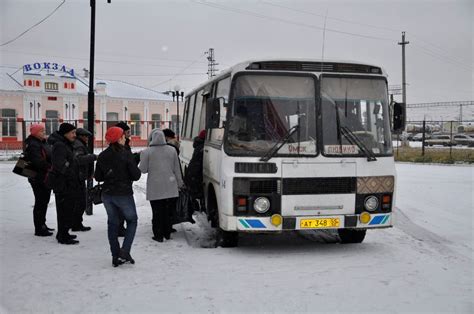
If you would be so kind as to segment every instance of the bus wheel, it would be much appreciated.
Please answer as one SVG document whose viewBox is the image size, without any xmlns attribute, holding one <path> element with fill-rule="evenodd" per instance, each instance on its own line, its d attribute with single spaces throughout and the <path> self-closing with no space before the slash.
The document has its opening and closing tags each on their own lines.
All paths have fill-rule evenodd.
<svg viewBox="0 0 474 314">
<path fill-rule="evenodd" d="M 222 247 L 229 248 L 238 246 L 238 232 L 233 232 L 225 231 L 219 228 L 218 235 L 218 245 Z"/>
<path fill-rule="evenodd" d="M 340 242 L 344 244 L 351 243 L 362 243 L 365 237 L 366 233 L 366 229 L 359 230 L 357 229 L 338 229 L 339 239 L 340 237 Z"/>
</svg>

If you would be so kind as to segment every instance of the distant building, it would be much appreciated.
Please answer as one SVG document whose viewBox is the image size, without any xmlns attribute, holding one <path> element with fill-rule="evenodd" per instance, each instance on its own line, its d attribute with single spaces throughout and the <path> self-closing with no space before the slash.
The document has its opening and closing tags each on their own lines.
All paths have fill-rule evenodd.
<svg viewBox="0 0 474 314">
<path fill-rule="evenodd" d="M 75 124 L 79 127 L 87 128 L 88 86 L 88 77 L 78 77 L 74 70 L 59 64 L 42 62 L 25 65 L 22 70 L 16 71 L 11 68 L 0 67 L 0 103 L 1 125 L 0 149 L 11 148 L 20 149 L 25 125 L 27 136 L 29 124 L 36 122 L 43 122 L 46 126 L 46 131 L 48 135 L 57 130 L 59 124 L 66 121 Z M 148 133 L 154 128 L 159 127 L 163 128 L 170 127 L 175 130 L 177 121 L 176 105 L 171 96 L 142 87 L 119 81 L 96 79 L 95 92 L 95 140 L 98 146 L 103 143 L 103 136 L 107 128 L 120 121 L 127 121 L 131 128 L 133 146 L 145 146 Z"/>
</svg>

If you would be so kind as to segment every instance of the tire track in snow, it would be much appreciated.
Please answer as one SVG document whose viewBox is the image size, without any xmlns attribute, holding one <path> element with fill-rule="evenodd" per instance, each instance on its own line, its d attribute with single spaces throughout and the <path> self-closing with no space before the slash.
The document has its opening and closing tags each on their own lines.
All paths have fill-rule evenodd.
<svg viewBox="0 0 474 314">
<path fill-rule="evenodd" d="M 455 251 L 448 246 L 454 243 L 453 242 L 425 228 L 414 222 L 399 208 L 396 206 L 393 212 L 395 220 L 394 227 L 399 229 L 406 234 L 418 241 L 425 243 L 442 255 L 449 258 L 454 258 L 456 259 L 460 257 L 464 259 L 470 259 L 470 257 L 461 254 Z"/>
</svg>

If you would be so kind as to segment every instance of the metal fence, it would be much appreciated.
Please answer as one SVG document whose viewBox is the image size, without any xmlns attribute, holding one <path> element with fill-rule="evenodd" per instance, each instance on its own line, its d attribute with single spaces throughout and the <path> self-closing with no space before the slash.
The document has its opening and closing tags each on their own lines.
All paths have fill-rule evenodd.
<svg viewBox="0 0 474 314">
<path fill-rule="evenodd" d="M 421 121 L 408 121 L 405 130 L 402 134 L 397 134 L 395 139 L 397 142 L 396 149 L 397 155 L 399 146 L 405 146 L 421 148 L 421 156 L 425 156 L 425 151 L 427 147 L 438 148 L 449 148 L 449 154 L 452 158 L 453 147 L 474 147 L 474 120 L 456 121 L 429 121 L 423 120 Z M 415 145 L 416 141 L 420 145 Z"/>
<path fill-rule="evenodd" d="M 40 123 L 44 124 L 47 137 L 58 129 L 60 124 L 64 122 L 68 122 L 78 127 L 88 129 L 88 120 L 68 120 L 56 119 L 26 120 L 13 118 L 11 119 L 2 119 L 2 136 L 0 142 L 0 151 L 2 154 L 15 153 L 23 150 L 24 141 L 29 136 L 29 128 L 31 124 Z M 168 128 L 175 130 L 176 126 L 176 121 L 163 121 L 155 120 L 151 121 L 133 120 L 127 120 L 126 123 L 130 126 L 131 132 L 131 140 L 130 145 L 133 147 L 142 147 L 147 146 L 147 138 L 152 129 L 157 128 L 163 129 Z M 94 120 L 94 146 L 97 148 L 105 148 L 107 144 L 104 138 L 107 129 L 120 121 L 100 120 Z"/>
</svg>

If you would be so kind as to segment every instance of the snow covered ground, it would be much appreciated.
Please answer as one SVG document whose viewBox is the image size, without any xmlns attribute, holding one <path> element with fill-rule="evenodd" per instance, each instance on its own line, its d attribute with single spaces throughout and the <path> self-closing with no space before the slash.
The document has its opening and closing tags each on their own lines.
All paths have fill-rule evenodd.
<svg viewBox="0 0 474 314">
<path fill-rule="evenodd" d="M 473 167 L 399 164 L 395 228 L 368 232 L 365 242 L 357 245 L 337 245 L 331 235 L 297 234 L 243 236 L 240 247 L 231 249 L 209 248 L 214 233 L 202 216 L 197 216 L 198 223 L 179 225 L 171 241 L 160 244 L 151 240 L 151 209 L 144 196 L 145 177 L 136 185 L 135 194 L 139 217 L 139 224 L 132 252 L 137 264 L 112 268 L 106 233 L 106 215 L 102 206 L 95 206 L 93 216 L 85 216 L 85 224 L 93 227 L 91 232 L 77 234 L 81 244 L 74 246 L 58 245 L 53 237 L 41 238 L 33 236 L 32 210 L 33 194 L 26 180 L 11 173 L 12 163 L 0 163 L 0 313 L 159 312 L 362 312 L 473 312 Z M 54 197 L 47 215 L 49 227 L 56 227 Z"/>
</svg>

